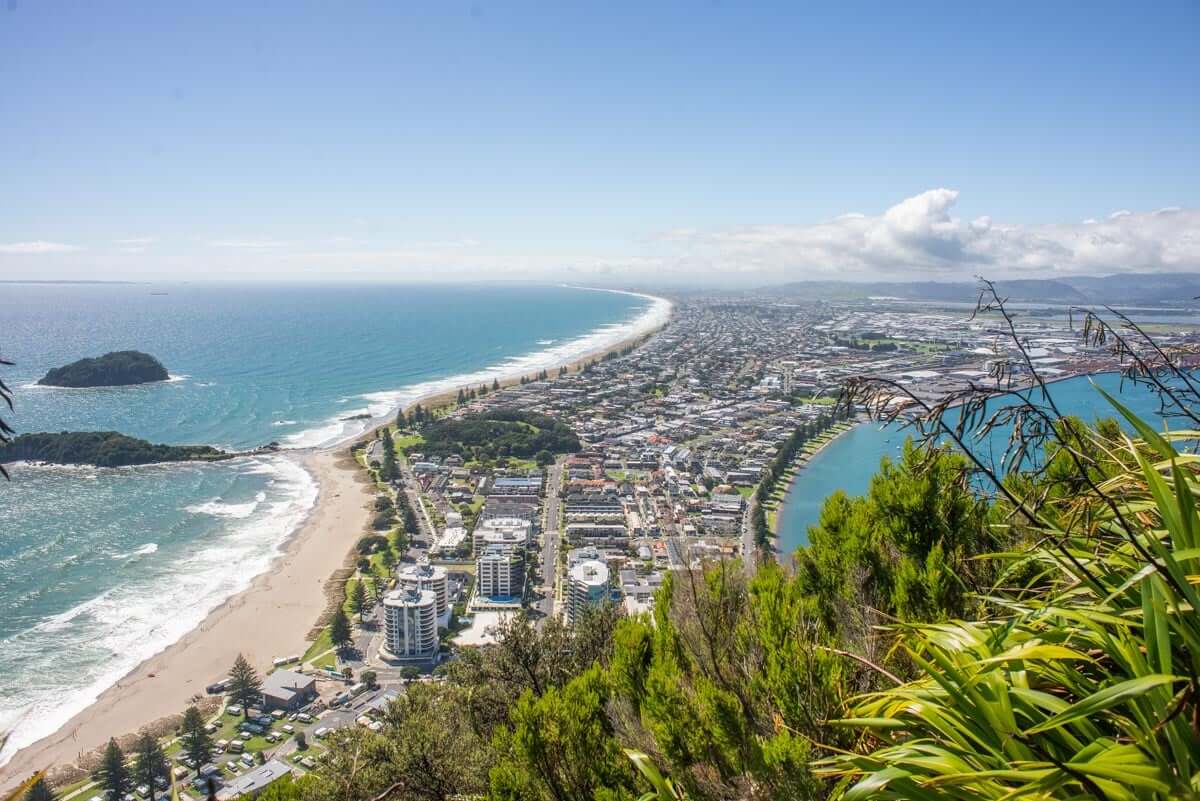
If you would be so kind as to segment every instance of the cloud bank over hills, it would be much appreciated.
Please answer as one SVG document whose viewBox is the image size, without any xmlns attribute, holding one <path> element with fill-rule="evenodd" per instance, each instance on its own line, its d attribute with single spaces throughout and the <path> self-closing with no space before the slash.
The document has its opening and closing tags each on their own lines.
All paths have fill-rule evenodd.
<svg viewBox="0 0 1200 801">
<path fill-rule="evenodd" d="M 746 225 L 714 230 L 685 229 L 668 232 L 663 239 L 677 250 L 679 264 L 737 265 L 740 271 L 761 273 L 763 278 L 840 277 L 945 278 L 981 273 L 997 276 L 1043 276 L 1131 272 L 1185 271 L 1200 269 L 1200 210 L 1168 208 L 1150 212 L 1118 211 L 1101 220 L 1091 219 L 1074 224 L 1021 225 L 997 222 L 984 215 L 968 221 L 952 214 L 960 192 L 938 187 L 900 201 L 879 215 L 847 214 L 823 223 L 786 225 Z"/>
<path fill-rule="evenodd" d="M 992 278 L 1060 278 L 1083 275 L 1200 272 L 1200 209 L 1165 208 L 1154 211 L 1122 211 L 1076 223 L 1014 224 L 979 216 L 969 220 L 955 215 L 959 191 L 938 187 L 902 200 L 873 216 L 854 212 L 816 223 L 752 224 L 678 229 L 612 243 L 563 240 L 549 246 L 535 220 L 504 243 L 467 236 L 445 242 L 390 236 L 383 225 L 368 239 L 314 233 L 312 239 L 245 234 L 170 242 L 169 238 L 108 239 L 99 243 L 28 240 L 0 242 L 0 278 L 112 279 L 415 280 L 427 281 L 492 280 L 567 281 L 629 286 L 696 285 L 746 286 L 829 279 L 860 281 L 928 280 L 951 281 L 982 275 Z"/>
</svg>

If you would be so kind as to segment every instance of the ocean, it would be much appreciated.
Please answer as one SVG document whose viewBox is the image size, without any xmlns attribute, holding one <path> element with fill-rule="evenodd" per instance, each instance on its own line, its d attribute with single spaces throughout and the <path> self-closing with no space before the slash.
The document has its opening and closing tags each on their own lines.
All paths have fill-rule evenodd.
<svg viewBox="0 0 1200 801">
<path fill-rule="evenodd" d="M 840 489 L 852 496 L 864 495 L 884 456 L 897 458 L 903 442 L 912 432 L 897 425 L 885 427 L 870 423 L 864 423 L 843 434 L 810 460 L 798 473 L 786 496 L 779 518 L 779 550 L 787 555 L 808 543 L 808 529 L 819 521 L 821 508 L 827 496 Z M 1156 426 L 1160 425 L 1158 398 L 1147 389 L 1122 383 L 1119 374 L 1109 373 L 1091 377 L 1081 376 L 1050 384 L 1051 396 L 1064 414 L 1076 415 L 1088 422 L 1101 418 L 1119 418 L 1117 413 L 1091 384 L 1092 380 L 1141 417 Z M 1007 431 L 997 431 L 978 445 L 977 453 L 999 464 L 1007 440 Z"/>
<path fill-rule="evenodd" d="M 408 402 L 430 392 L 552 366 L 665 321 L 670 306 L 647 296 L 553 286 L 485 285 L 104 285 L 4 285 L 0 313 L 0 354 L 17 363 L 2 374 L 15 393 L 16 411 L 5 416 L 19 432 L 111 429 L 156 442 L 215 445 L 241 451 L 274 441 L 288 449 L 331 445 L 348 440 Z M 12 481 L 0 485 L 0 733 L 9 733 L 0 765 L 19 748 L 55 731 L 125 673 L 199 624 L 208 613 L 266 569 L 315 502 L 317 487 L 307 472 L 286 456 L 255 455 L 215 464 L 164 465 L 110 469 L 14 465 Z M 172 380 L 135 387 L 95 389 L 44 388 L 34 383 L 50 368 L 120 348 L 142 350 L 162 360 Z"/>
</svg>

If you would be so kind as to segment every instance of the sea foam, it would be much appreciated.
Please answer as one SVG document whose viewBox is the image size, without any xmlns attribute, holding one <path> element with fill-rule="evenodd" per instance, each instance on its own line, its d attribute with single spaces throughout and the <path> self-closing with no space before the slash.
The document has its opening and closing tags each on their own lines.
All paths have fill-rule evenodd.
<svg viewBox="0 0 1200 801">
<path fill-rule="evenodd" d="M 18 750 L 54 732 L 137 665 L 158 653 L 199 625 L 214 608 L 244 589 L 282 553 L 282 546 L 311 510 L 317 497 L 317 483 L 305 469 L 286 456 L 258 456 L 233 460 L 212 469 L 234 469 L 245 475 L 269 475 L 269 490 L 257 494 L 251 513 L 227 514 L 228 509 L 239 505 L 209 501 L 203 514 L 217 513 L 230 520 L 215 538 L 190 543 L 183 551 L 173 552 L 152 571 L 133 571 L 128 580 L 66 611 L 46 618 L 32 628 L 0 642 L 7 662 L 40 679 L 20 686 L 6 697 L 0 697 L 0 730 L 10 734 L 0 755 L 1 766 Z M 157 543 L 147 543 L 122 557 L 162 559 Z"/>
</svg>

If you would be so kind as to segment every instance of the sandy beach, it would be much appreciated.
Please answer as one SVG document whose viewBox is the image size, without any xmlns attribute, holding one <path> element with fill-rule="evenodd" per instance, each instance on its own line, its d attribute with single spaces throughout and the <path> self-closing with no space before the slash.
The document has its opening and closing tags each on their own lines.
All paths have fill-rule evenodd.
<svg viewBox="0 0 1200 801">
<path fill-rule="evenodd" d="M 229 599 L 206 618 L 202 625 L 133 670 L 52 735 L 21 750 L 0 771 L 0 787 L 7 788 L 40 768 L 74 762 L 79 756 L 107 742 L 110 737 L 130 733 L 163 716 L 182 711 L 194 695 L 204 694 L 206 686 L 224 676 L 240 651 L 260 670 L 268 668 L 276 657 L 304 651 L 305 637 L 327 604 L 322 587 L 332 571 L 338 567 L 362 533 L 373 491 L 344 448 L 299 455 L 299 460 L 319 482 L 319 497 L 307 519 L 287 543 L 283 553 L 271 570 L 257 577 L 248 589 Z"/>
<path fill-rule="evenodd" d="M 324 587 L 331 574 L 341 568 L 369 521 L 374 488 L 358 465 L 348 456 L 349 441 L 333 447 L 289 454 L 314 475 L 320 491 L 311 513 L 285 545 L 283 553 L 270 570 L 257 577 L 249 588 L 234 596 L 211 613 L 200 626 L 130 672 L 56 732 L 20 750 L 0 770 L 0 790 L 9 789 L 34 772 L 52 766 L 71 764 L 111 738 L 133 733 L 163 717 L 183 711 L 194 696 L 205 694 L 205 686 L 224 677 L 240 652 L 261 672 L 268 672 L 274 658 L 306 651 L 308 635 L 328 604 Z M 644 342 L 663 327 L 658 324 L 576 357 L 547 371 L 554 375 L 563 366 L 574 372 L 593 359 Z M 413 402 L 433 408 L 454 404 L 457 387 L 424 396 Z M 518 383 L 522 376 L 534 377 L 530 370 L 497 377 L 502 387 Z M 378 428 L 392 422 L 390 417 L 376 421 L 370 430 L 352 439 L 370 438 Z"/>
</svg>

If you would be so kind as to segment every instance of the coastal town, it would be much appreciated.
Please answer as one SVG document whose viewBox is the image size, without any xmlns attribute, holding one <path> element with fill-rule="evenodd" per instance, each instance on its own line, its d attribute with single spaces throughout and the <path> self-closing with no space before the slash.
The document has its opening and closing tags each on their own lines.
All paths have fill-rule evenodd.
<svg viewBox="0 0 1200 801">
<path fill-rule="evenodd" d="M 414 682 L 437 682 L 465 649 L 488 648 L 514 617 L 571 625 L 601 607 L 616 607 L 629 616 L 650 612 L 666 575 L 711 561 L 740 559 L 746 570 L 778 554 L 777 535 L 789 488 L 812 456 L 862 419 L 861 411 L 838 401 L 843 382 L 861 374 L 889 378 L 919 396 L 935 397 L 970 383 L 1028 378 L 1027 357 L 1045 380 L 1113 369 L 1108 348 L 1086 346 L 1060 314 L 1016 315 L 1013 323 L 1025 353 L 1015 353 L 1002 318 L 883 300 L 795 303 L 756 297 L 681 295 L 664 327 L 575 362 L 523 375 L 504 375 L 411 405 L 346 448 L 372 498 L 367 523 L 344 564 L 329 566 L 328 603 L 308 642 L 266 664 L 232 666 L 229 675 L 217 675 L 186 711 L 139 733 L 114 732 L 110 745 L 50 771 L 59 798 L 104 801 L 103 764 L 141 754 L 155 740 L 160 768 L 118 785 L 124 801 L 152 798 L 174 784 L 179 799 L 255 797 L 275 781 L 317 768 L 326 754 L 324 743 L 340 729 L 382 729 L 388 706 Z M 1190 326 L 1165 326 L 1155 336 L 1167 345 L 1194 341 Z"/>
</svg>

